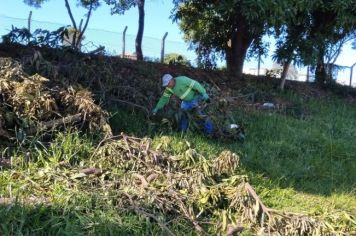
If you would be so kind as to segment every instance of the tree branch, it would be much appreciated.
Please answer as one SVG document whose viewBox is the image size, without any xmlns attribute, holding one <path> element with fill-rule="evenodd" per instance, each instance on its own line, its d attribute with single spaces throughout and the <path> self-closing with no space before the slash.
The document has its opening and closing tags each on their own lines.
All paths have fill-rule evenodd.
<svg viewBox="0 0 356 236">
<path fill-rule="evenodd" d="M 78 47 L 81 40 L 83 36 L 84 32 L 85 32 L 88 25 L 88 24 L 91 14 L 93 7 L 93 2 L 91 2 L 90 5 L 87 17 L 85 24 L 83 28 L 84 29 L 80 31 L 80 34 L 78 38 L 76 47 Z"/>
<path fill-rule="evenodd" d="M 83 116 L 81 113 L 77 113 L 79 114 L 72 115 L 54 120 L 52 120 L 40 123 L 36 126 L 35 127 L 31 127 L 25 130 L 25 132 L 27 135 L 31 135 L 36 133 L 37 132 L 41 131 L 55 128 L 59 126 L 65 125 L 71 123 L 76 123 L 82 120 L 83 120 Z"/>
<path fill-rule="evenodd" d="M 332 64 L 336 64 L 335 63 L 340 54 L 342 50 L 341 50 L 342 48 L 345 44 L 346 43 L 352 39 L 350 38 L 345 38 L 347 39 L 342 39 L 339 43 L 338 48 L 337 48 L 335 53 L 334 54 L 330 59 L 333 57 L 334 57 L 333 62 L 332 60 Z"/>
<path fill-rule="evenodd" d="M 65 0 L 65 5 L 66 7 L 71 20 L 74 28 L 77 29 L 76 23 L 71 11 L 70 4 L 69 6 L 68 0 Z"/>
<path fill-rule="evenodd" d="M 76 40 L 77 26 L 71 10 L 70 6 L 68 2 L 68 0 L 65 0 L 65 5 L 66 7 L 71 20 L 74 28 L 75 29 L 72 41 L 72 46 L 75 46 L 76 44 Z"/>
</svg>

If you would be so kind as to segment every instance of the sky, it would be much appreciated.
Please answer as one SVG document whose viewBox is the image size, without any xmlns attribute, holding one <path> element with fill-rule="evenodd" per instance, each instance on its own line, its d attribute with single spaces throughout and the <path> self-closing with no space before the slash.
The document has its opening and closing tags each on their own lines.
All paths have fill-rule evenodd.
<svg viewBox="0 0 356 236">
<path fill-rule="evenodd" d="M 110 44 L 121 44 L 121 40 L 122 36 L 117 35 L 115 39 L 115 34 L 121 34 L 126 26 L 128 26 L 126 43 L 129 52 L 134 51 L 134 42 L 138 27 L 138 12 L 137 8 L 133 8 L 122 15 L 111 15 L 109 6 L 102 4 L 92 15 L 88 27 L 88 32 L 90 40 L 98 43 L 102 42 Z M 185 51 L 191 56 L 195 54 L 187 51 L 187 46 L 182 39 L 182 36 L 178 28 L 177 24 L 173 24 L 171 19 L 169 19 L 171 9 L 173 8 L 171 1 L 163 0 L 146 0 L 145 13 L 145 21 L 144 42 L 143 49 L 147 48 L 146 54 L 153 54 L 149 51 L 152 44 L 157 48 L 157 57 L 160 55 L 161 39 L 166 32 L 168 32 L 167 43 L 176 44 L 171 47 L 173 51 L 174 47 Z M 14 0 L 10 1 L 4 0 L 0 0 L 1 4 L 0 12 L 0 16 L 5 16 L 26 19 L 32 9 L 32 21 L 33 19 L 32 29 L 36 29 L 36 21 L 41 21 L 38 25 L 42 27 L 57 29 L 59 25 L 71 25 L 71 21 L 64 4 L 64 0 L 49 0 L 42 5 L 42 7 L 37 9 L 24 4 L 22 0 Z M 81 7 L 76 7 L 77 0 L 70 0 L 71 9 L 78 26 L 81 18 L 85 19 L 84 15 L 87 11 Z M 9 19 L 6 25 L 0 22 L 0 30 L 4 28 L 11 28 L 11 23 Z M 23 21 L 25 27 L 28 21 Z M 117 50 L 121 52 L 122 45 Z M 48 22 L 48 24 L 42 24 L 43 21 Z M 15 26 L 19 25 L 19 22 L 15 22 Z M 97 32 L 100 30 L 108 31 L 106 32 Z M 165 47 L 169 50 L 169 44 Z M 51 26 L 51 23 L 58 23 Z"/>
<path fill-rule="evenodd" d="M 165 52 L 169 53 L 173 52 L 182 54 L 192 61 L 196 58 L 194 52 L 188 49 L 188 44 L 184 42 L 183 35 L 180 31 L 178 25 L 169 18 L 173 7 L 172 0 L 146 0 L 145 9 L 145 26 L 143 42 L 143 53 L 153 58 L 160 58 L 161 40 L 166 31 L 168 34 L 166 41 Z M 122 48 L 122 33 L 125 27 L 128 26 L 126 34 L 126 52 L 130 53 L 134 53 L 134 43 L 136 34 L 138 27 L 138 12 L 137 8 L 133 8 L 122 15 L 111 15 L 109 6 L 103 4 L 92 14 L 86 35 L 88 40 L 93 42 L 94 46 L 103 45 L 114 54 L 121 54 Z M 64 0 L 49 0 L 43 4 L 41 8 L 37 8 L 31 7 L 23 3 L 23 0 L 0 0 L 0 35 L 7 33 L 11 27 L 12 24 L 17 27 L 23 27 L 27 26 L 27 17 L 32 10 L 32 24 L 31 29 L 42 28 L 53 30 L 66 25 L 71 25 L 71 21 L 64 4 Z M 335 64 L 346 66 L 350 66 L 356 62 L 356 50 L 351 50 L 351 44 L 347 44 Z M 77 7 L 77 0 L 70 0 L 71 9 L 78 25 L 81 18 L 85 19 L 86 10 L 81 7 Z M 350 70 L 348 69 L 338 74 L 338 81 L 345 84 L 349 83 Z M 260 68 L 271 68 L 273 63 L 270 57 L 274 49 L 272 45 L 268 58 L 263 58 L 263 63 Z M 244 71 L 248 72 L 257 67 L 257 60 L 245 61 Z M 298 68 L 299 74 L 306 74 L 305 68 Z M 353 83 L 356 87 L 356 72 L 354 69 L 353 78 Z"/>
<path fill-rule="evenodd" d="M 71 24 L 71 22 L 64 4 L 64 0 L 48 0 L 43 4 L 41 8 L 37 8 L 31 7 L 23 3 L 23 0 L 0 0 L 1 4 L 0 13 L 1 15 L 10 16 L 18 18 L 23 18 L 28 19 L 29 11 L 33 11 L 32 19 L 35 20 L 61 23 L 66 24 Z M 169 19 L 170 12 L 173 6 L 171 1 L 163 0 L 146 0 L 145 13 L 145 36 L 154 37 L 161 36 L 169 29 L 169 34 L 172 39 L 181 38 L 178 28 Z M 109 6 L 102 4 L 103 5 L 93 12 L 89 25 L 89 28 L 96 29 L 102 29 L 117 32 L 121 32 L 126 25 L 130 26 L 127 33 L 136 34 L 138 23 L 138 12 L 136 7 L 128 11 L 123 15 L 111 15 Z M 73 14 L 78 23 L 87 11 L 81 7 L 77 7 L 77 1 L 73 0 L 69 0 Z"/>
</svg>

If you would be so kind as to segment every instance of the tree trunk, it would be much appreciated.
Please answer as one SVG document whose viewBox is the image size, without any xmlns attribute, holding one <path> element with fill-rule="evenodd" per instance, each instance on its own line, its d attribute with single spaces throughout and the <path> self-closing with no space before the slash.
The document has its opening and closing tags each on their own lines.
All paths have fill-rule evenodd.
<svg viewBox="0 0 356 236">
<path fill-rule="evenodd" d="M 320 84 L 324 84 L 325 83 L 326 73 L 325 67 L 323 63 L 319 62 L 318 62 L 315 73 L 315 81 Z"/>
<path fill-rule="evenodd" d="M 283 92 L 284 88 L 286 79 L 289 68 L 292 61 L 292 60 L 290 57 L 288 60 L 284 62 L 283 69 L 281 76 L 281 81 L 280 88 Z"/>
<path fill-rule="evenodd" d="M 334 65 L 330 63 L 328 63 L 326 67 L 327 67 L 326 74 L 326 82 L 329 83 L 333 83 L 334 79 L 333 81 L 333 76 L 332 71 L 333 73 L 333 67 Z"/>
<path fill-rule="evenodd" d="M 138 4 L 139 18 L 139 25 L 135 43 L 137 60 L 142 61 L 143 61 L 142 45 L 142 41 L 144 29 L 144 20 L 145 14 L 144 10 L 145 0 L 139 0 Z"/>
<path fill-rule="evenodd" d="M 228 46 L 226 52 L 226 57 L 227 69 L 230 74 L 237 77 L 239 79 L 241 79 L 243 74 L 243 66 L 247 51 L 253 40 L 253 38 L 248 31 L 248 29 L 245 24 L 242 23 L 243 20 L 240 17 L 240 24 L 239 26 L 233 34 L 231 40 L 231 45 Z"/>
<path fill-rule="evenodd" d="M 319 51 L 317 63 L 317 66 L 315 72 L 315 81 L 320 84 L 324 84 L 325 83 L 327 74 L 326 71 L 324 60 L 324 48 L 320 48 Z"/>
</svg>

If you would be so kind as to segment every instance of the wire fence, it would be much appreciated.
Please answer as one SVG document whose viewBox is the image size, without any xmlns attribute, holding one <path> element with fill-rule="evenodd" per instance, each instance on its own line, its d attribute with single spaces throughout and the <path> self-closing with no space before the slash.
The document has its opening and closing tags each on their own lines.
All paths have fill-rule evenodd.
<svg viewBox="0 0 356 236">
<path fill-rule="evenodd" d="M 123 33 L 124 29 L 120 32 L 88 28 L 85 32 L 85 36 L 82 42 L 82 47 L 84 51 L 89 51 L 94 50 L 100 46 L 104 46 L 107 53 L 111 55 L 116 55 L 118 56 L 122 54 L 123 42 Z M 159 60 L 161 56 L 161 50 L 162 38 L 156 38 L 144 36 L 142 42 L 142 50 L 145 57 L 151 60 Z M 176 53 L 184 56 L 193 63 L 196 57 L 193 51 L 188 50 L 188 44 L 181 42 L 169 40 L 169 35 L 168 38 L 165 42 L 165 54 Z M 0 15 L 0 35 L 4 35 L 11 31 L 13 25 L 15 28 L 28 28 L 28 19 L 24 19 Z M 63 24 L 43 21 L 31 20 L 31 30 L 32 34 L 36 29 L 44 29 L 52 31 L 68 25 Z M 135 43 L 136 35 L 125 34 L 125 54 L 130 55 L 135 54 Z"/>
<path fill-rule="evenodd" d="M 120 32 L 109 31 L 107 30 L 87 28 L 82 43 L 82 50 L 88 52 L 96 49 L 100 46 L 104 46 L 106 51 L 109 55 L 122 56 L 124 46 L 125 52 L 126 57 L 134 57 L 135 51 L 135 43 L 136 35 L 124 34 L 124 29 Z M 144 36 L 142 42 L 142 50 L 146 60 L 157 61 L 161 60 L 162 40 L 164 36 L 163 34 L 161 38 L 157 38 Z M 164 41 L 164 51 L 165 55 L 172 53 L 176 53 L 184 56 L 194 65 L 196 64 L 196 56 L 194 52 L 188 49 L 188 44 L 181 42 L 169 40 L 169 34 L 168 39 Z M 10 32 L 13 26 L 19 28 L 28 28 L 29 19 L 11 17 L 0 15 L 0 35 L 4 35 Z M 356 78 L 354 78 L 356 73 L 352 73 L 355 68 L 350 66 L 339 71 L 336 80 L 338 83 L 351 86 L 356 87 Z M 271 70 L 273 66 L 267 63 L 262 62 L 260 71 L 257 70 L 258 64 L 257 58 L 245 64 L 244 72 L 257 75 L 258 74 L 263 75 L 266 71 Z M 68 26 L 60 23 L 33 20 L 31 19 L 30 24 L 31 32 L 37 29 L 45 29 L 50 31 L 54 31 L 61 27 Z M 313 81 L 314 79 L 313 75 L 307 71 L 307 67 L 296 68 L 294 69 L 298 70 L 297 75 L 291 75 L 286 78 L 290 80 L 307 81 Z M 125 36 L 125 41 L 123 41 L 123 36 Z"/>
</svg>

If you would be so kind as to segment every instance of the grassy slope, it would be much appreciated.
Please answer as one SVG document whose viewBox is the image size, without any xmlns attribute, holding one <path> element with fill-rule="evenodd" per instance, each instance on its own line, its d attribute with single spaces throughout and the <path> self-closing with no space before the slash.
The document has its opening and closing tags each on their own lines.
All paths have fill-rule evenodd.
<svg viewBox="0 0 356 236">
<path fill-rule="evenodd" d="M 311 113 L 304 121 L 285 115 L 258 111 L 252 112 L 236 111 L 237 120 L 243 120 L 247 128 L 247 140 L 243 143 L 225 143 L 217 142 L 195 134 L 184 135 L 177 133 L 149 134 L 143 116 L 127 111 L 120 110 L 112 118 L 112 125 L 118 131 L 123 131 L 140 136 L 152 134 L 155 144 L 159 143 L 163 135 L 173 140 L 172 151 L 178 151 L 182 139 L 186 140 L 207 156 L 212 156 L 224 149 L 229 149 L 241 155 L 242 164 L 241 173 L 248 175 L 251 182 L 267 206 L 292 212 L 300 212 L 319 215 L 324 215 L 343 210 L 355 215 L 356 211 L 355 186 L 356 120 L 356 108 L 338 99 L 323 100 L 313 99 L 303 104 Z M 94 149 L 91 138 L 86 138 L 74 133 L 60 135 L 52 146 L 45 151 L 34 149 L 33 161 L 28 164 L 23 164 L 23 156 L 14 157 L 17 167 L 13 170 L 3 170 L 0 176 L 0 194 L 4 197 L 10 197 L 10 187 L 12 196 L 28 197 L 34 195 L 52 198 L 53 206 L 44 205 L 36 207 L 8 206 L 0 208 L 0 216 L 2 220 L 0 231 L 5 233 L 72 234 L 109 234 L 116 235 L 139 234 L 154 234 L 158 235 L 162 233 L 158 227 L 142 218 L 129 213 L 117 211 L 87 196 L 74 187 L 63 186 L 59 178 L 57 184 L 46 186 L 47 177 L 58 178 L 58 162 L 66 160 L 84 165 Z M 29 179 L 48 187 L 44 189 L 38 188 L 37 193 L 27 191 L 25 186 L 29 184 Z M 190 232 L 183 226 L 177 225 L 176 232 Z M 38 174 L 39 170 L 48 172 L 46 178 Z M 19 173 L 28 177 L 20 180 L 15 176 Z"/>
<path fill-rule="evenodd" d="M 344 210 L 356 214 L 355 184 L 356 180 L 356 118 L 356 111 L 355 107 L 338 98 L 329 98 L 328 100 L 320 99 L 312 99 L 302 104 L 311 113 L 304 119 L 297 119 L 291 116 L 262 111 L 246 112 L 238 109 L 235 114 L 237 118 L 245 123 L 247 131 L 247 140 L 243 143 L 223 143 L 210 140 L 195 134 L 182 135 L 178 134 L 170 134 L 177 144 L 182 138 L 189 141 L 207 156 L 216 154 L 225 149 L 229 149 L 241 155 L 242 169 L 249 177 L 261 196 L 268 206 L 289 211 L 306 212 L 310 213 L 317 212 L 326 212 L 337 209 Z M 120 129 L 129 132 L 140 135 L 145 128 L 143 120 L 127 113 L 114 116 L 113 124 L 119 124 Z M 290 100 L 299 99 L 297 94 L 287 95 Z M 159 140 L 160 135 L 154 137 Z"/>
<path fill-rule="evenodd" d="M 356 216 L 355 184 L 356 180 L 356 108 L 346 100 L 335 96 L 308 97 L 302 96 L 303 89 L 280 94 L 272 89 L 264 92 L 281 98 L 286 101 L 300 104 L 308 114 L 303 120 L 293 116 L 261 111 L 246 111 L 237 107 L 234 115 L 246 125 L 247 138 L 244 143 L 223 143 L 211 140 L 196 134 L 187 134 L 171 133 L 155 134 L 149 133 L 144 115 L 121 109 L 117 110 L 111 121 L 115 131 L 122 131 L 139 136 L 149 135 L 154 139 L 155 143 L 159 143 L 162 135 L 171 137 L 175 145 L 171 146 L 178 151 L 180 140 L 185 139 L 207 156 L 216 155 L 220 150 L 229 149 L 241 155 L 242 168 L 241 172 L 249 176 L 251 182 L 267 206 L 294 212 L 301 212 L 320 215 L 344 210 Z M 91 138 L 72 134 L 58 136 L 57 142 L 47 149 L 43 149 L 40 144 L 32 145 L 31 153 L 33 154 L 29 163 L 22 161 L 29 157 L 21 155 L 13 157 L 15 164 L 14 169 L 0 171 L 0 197 L 18 196 L 23 197 L 43 195 L 52 199 L 53 205 L 33 207 L 29 204 L 27 206 L 7 205 L 0 207 L 0 233 L 23 234 L 85 234 L 89 233 L 122 235 L 133 234 L 161 234 L 159 228 L 145 219 L 125 212 L 117 212 L 99 201 L 94 201 L 74 187 L 69 188 L 58 183 L 44 189 L 39 186 L 36 193 L 27 191 L 26 184 L 38 182 L 45 185 L 47 180 L 38 175 L 39 170 L 45 170 L 54 178 L 58 177 L 58 163 L 66 159 L 83 166 L 95 147 Z M 157 73 L 151 63 L 146 69 L 140 65 L 140 73 Z M 177 232 L 186 232 L 184 226 L 177 225 Z M 247 89 L 238 84 L 233 86 L 240 90 Z M 183 71 L 187 74 L 194 74 L 193 70 Z M 19 179 L 19 174 L 27 177 Z M 255 89 L 253 84 L 249 89 Z"/>
</svg>

